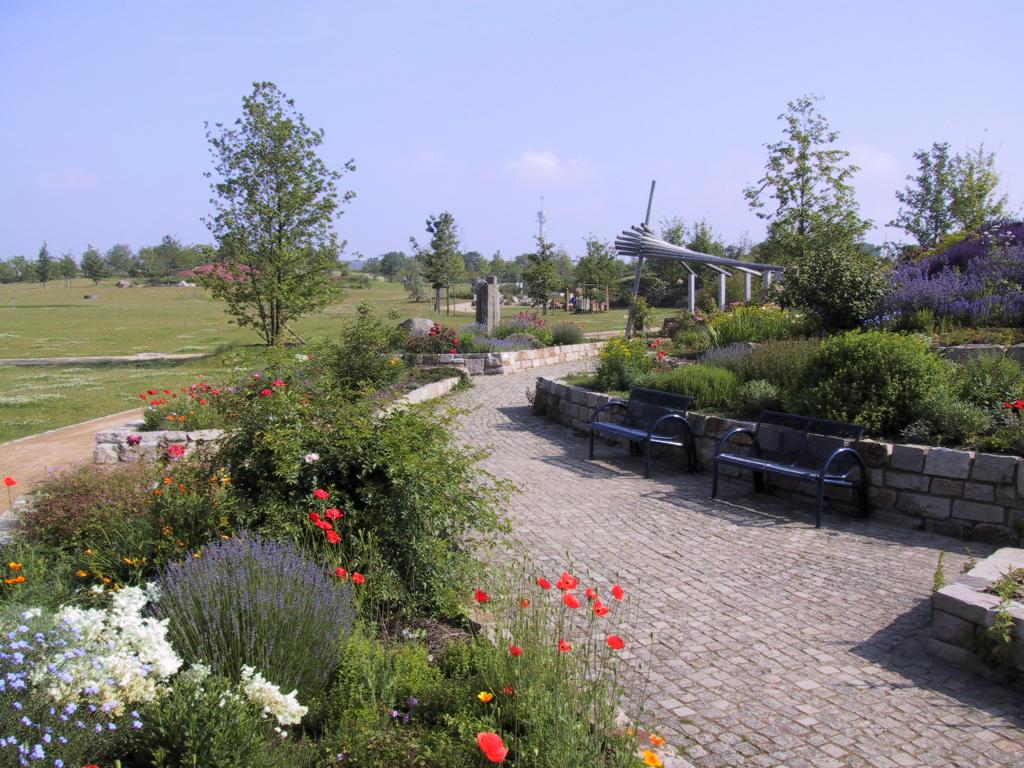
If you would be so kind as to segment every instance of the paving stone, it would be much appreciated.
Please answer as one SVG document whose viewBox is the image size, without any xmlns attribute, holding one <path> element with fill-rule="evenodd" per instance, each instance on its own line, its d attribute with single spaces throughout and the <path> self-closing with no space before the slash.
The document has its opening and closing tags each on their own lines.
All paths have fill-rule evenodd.
<svg viewBox="0 0 1024 768">
<path fill-rule="evenodd" d="M 543 573 L 559 574 L 569 558 L 580 573 L 589 573 L 600 589 L 618 580 L 634 600 L 627 640 L 637 650 L 625 659 L 624 675 L 636 674 L 641 658 L 651 673 L 648 705 L 659 732 L 698 768 L 869 766 L 1023 766 L 1024 753 L 1012 750 L 1024 741 L 1024 702 L 1016 692 L 925 654 L 932 630 L 929 592 L 938 551 L 946 552 L 947 573 L 956 573 L 964 561 L 962 546 L 947 537 L 826 512 L 823 529 L 813 529 L 813 500 L 778 488 L 767 494 L 753 494 L 749 478 L 722 481 L 719 500 L 709 500 L 710 473 L 683 473 L 668 459 L 656 464 L 651 480 L 641 477 L 641 459 L 620 449 L 599 451 L 596 461 L 586 459 L 587 442 L 555 422 L 533 414 L 522 393 L 535 373 L 478 379 L 474 388 L 453 395 L 454 405 L 467 407 L 460 438 L 472 445 L 497 447 L 486 468 L 516 483 L 521 492 L 510 501 L 509 516 L 518 539 Z M 587 368 L 583 363 L 542 369 L 548 378 Z M 960 522 L 929 518 L 926 522 L 959 531 Z M 992 551 L 987 544 L 970 543 L 979 559 Z M 938 500 L 947 518 L 952 504 L 949 498 Z M 911 491 L 899 491 L 900 497 L 925 496 Z M 515 560 L 511 552 L 493 564 Z"/>
</svg>

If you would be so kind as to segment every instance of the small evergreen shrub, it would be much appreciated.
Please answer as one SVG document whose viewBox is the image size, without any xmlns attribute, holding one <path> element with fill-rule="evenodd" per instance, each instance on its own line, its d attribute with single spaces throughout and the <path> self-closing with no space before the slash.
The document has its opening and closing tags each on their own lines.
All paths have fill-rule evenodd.
<svg viewBox="0 0 1024 768">
<path fill-rule="evenodd" d="M 971 443 L 980 434 L 991 428 L 993 419 L 991 411 L 961 400 L 950 394 L 943 394 L 926 404 L 922 418 L 910 423 L 901 433 L 901 437 L 908 442 L 935 444 L 947 443 L 960 445 Z"/>
<path fill-rule="evenodd" d="M 723 368 L 701 365 L 686 365 L 657 374 L 653 382 L 654 388 L 678 394 L 696 397 L 695 408 L 702 410 L 726 410 L 735 406 L 737 389 L 739 385 L 737 377 L 730 371 Z"/>
<path fill-rule="evenodd" d="M 559 323 L 552 328 L 553 343 L 557 345 L 569 345 L 580 344 L 584 342 L 584 336 L 582 328 L 578 325 L 574 323 Z"/>
<path fill-rule="evenodd" d="M 773 410 L 777 411 L 783 408 L 778 386 L 763 379 L 755 379 L 743 383 L 738 387 L 736 397 L 736 409 L 741 415 L 754 417 L 766 410 Z"/>
<path fill-rule="evenodd" d="M 811 358 L 818 350 L 820 343 L 817 339 L 770 342 L 756 346 L 749 354 L 743 356 L 716 358 L 714 364 L 728 369 L 734 372 L 742 382 L 761 380 L 769 382 L 777 387 L 784 401 L 788 400 L 790 395 L 796 388 Z"/>
<path fill-rule="evenodd" d="M 799 413 L 864 425 L 872 434 L 895 435 L 909 424 L 927 415 L 928 404 L 948 391 L 949 364 L 930 351 L 927 343 L 921 338 L 880 331 L 852 332 L 828 338 L 807 363 L 792 398 Z"/>
</svg>

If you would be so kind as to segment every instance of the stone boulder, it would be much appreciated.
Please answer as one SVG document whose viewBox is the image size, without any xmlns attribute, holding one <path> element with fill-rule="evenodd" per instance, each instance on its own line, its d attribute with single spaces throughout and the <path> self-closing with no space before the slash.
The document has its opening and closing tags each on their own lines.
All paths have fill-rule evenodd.
<svg viewBox="0 0 1024 768">
<path fill-rule="evenodd" d="M 432 319 L 415 317 L 406 320 L 400 324 L 403 328 L 407 329 L 410 333 L 423 334 L 429 333 L 434 324 Z"/>
<path fill-rule="evenodd" d="M 125 279 L 121 279 L 116 282 L 116 287 L 121 288 L 132 288 L 137 286 L 133 281 Z"/>
</svg>

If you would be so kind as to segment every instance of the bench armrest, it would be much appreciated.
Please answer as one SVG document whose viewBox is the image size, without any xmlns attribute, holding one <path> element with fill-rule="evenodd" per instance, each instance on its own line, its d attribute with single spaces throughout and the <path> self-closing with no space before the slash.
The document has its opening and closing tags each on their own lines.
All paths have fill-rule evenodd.
<svg viewBox="0 0 1024 768">
<path fill-rule="evenodd" d="M 748 428 L 739 427 L 731 430 L 724 435 L 718 442 L 716 446 L 715 453 L 716 458 L 722 453 L 725 446 L 733 437 L 739 434 L 746 434 L 752 439 L 752 446 L 756 451 L 756 434 Z"/>
<path fill-rule="evenodd" d="M 842 456 L 849 455 L 853 457 L 861 472 L 861 478 L 866 484 L 867 478 L 866 466 L 863 459 L 857 450 L 851 447 L 842 447 L 832 452 L 822 465 L 820 472 L 820 477 L 824 477 L 827 473 L 829 468 L 836 460 Z"/>
<path fill-rule="evenodd" d="M 679 430 L 674 434 L 679 435 L 685 434 L 690 437 L 690 441 L 692 444 L 692 431 L 684 415 L 677 413 L 670 413 L 660 417 L 654 421 L 647 433 L 648 438 L 658 435 L 664 437 L 668 435 L 659 435 L 658 428 L 663 424 L 669 422 L 674 421 L 679 423 Z"/>
<path fill-rule="evenodd" d="M 612 399 L 603 405 L 597 408 L 592 416 L 591 423 L 596 423 L 599 421 L 599 417 L 602 412 L 613 407 L 618 407 L 626 410 L 628 415 L 628 407 L 626 402 L 620 399 Z"/>
</svg>

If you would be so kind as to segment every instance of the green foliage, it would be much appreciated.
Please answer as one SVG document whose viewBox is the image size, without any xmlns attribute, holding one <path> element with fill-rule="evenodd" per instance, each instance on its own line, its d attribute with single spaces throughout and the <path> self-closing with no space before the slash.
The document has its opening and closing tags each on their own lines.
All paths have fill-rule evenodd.
<svg viewBox="0 0 1024 768">
<path fill-rule="evenodd" d="M 552 343 L 558 345 L 569 345 L 580 344 L 585 341 L 582 328 L 578 325 L 574 323 L 558 323 L 551 329 L 552 339 Z"/>
<path fill-rule="evenodd" d="M 551 293 L 563 286 L 563 281 L 559 274 L 558 267 L 558 258 L 554 245 L 541 236 L 537 236 L 537 250 L 527 256 L 527 264 L 523 272 L 523 280 L 527 295 L 536 302 L 540 303 L 546 313 Z"/>
<path fill-rule="evenodd" d="M 807 319 L 799 314 L 773 305 L 740 305 L 712 316 L 708 323 L 700 327 L 698 332 L 703 331 L 707 337 L 707 347 L 716 346 L 723 347 L 736 342 L 761 342 L 782 340 L 807 335 L 810 329 Z"/>
<path fill-rule="evenodd" d="M 651 327 L 652 308 L 644 296 L 637 296 L 631 305 L 632 329 L 635 334 L 642 335 Z"/>
<path fill-rule="evenodd" d="M 599 353 L 597 370 L 594 375 L 595 387 L 601 391 L 626 391 L 634 387 L 648 384 L 656 368 L 653 358 L 647 354 L 647 346 L 644 340 L 635 338 L 628 341 L 622 338 L 614 338 L 607 341 Z"/>
<path fill-rule="evenodd" d="M 945 552 L 940 552 L 935 572 L 934 572 L 932 589 L 933 593 L 941 590 L 945 585 L 944 560 Z"/>
<path fill-rule="evenodd" d="M 928 403 L 947 392 L 948 364 L 931 352 L 926 342 L 919 338 L 886 332 L 870 331 L 866 332 L 850 332 L 827 339 L 813 356 L 804 371 L 794 397 L 798 412 L 863 425 L 873 434 L 893 435 L 912 422 L 926 415 Z"/>
<path fill-rule="evenodd" d="M 977 440 L 976 448 L 985 452 L 1018 455 L 1024 454 L 1024 423 L 1017 421 L 997 428 L 990 434 L 984 435 Z"/>
<path fill-rule="evenodd" d="M 313 359 L 319 362 L 319 369 L 333 387 L 349 391 L 365 388 L 376 390 L 384 388 L 400 380 L 406 372 L 400 356 L 395 354 L 395 350 L 399 349 L 405 337 L 405 331 L 398 325 L 396 316 L 390 314 L 385 321 L 375 316 L 369 304 L 362 302 L 358 305 L 356 319 L 344 325 L 336 341 L 321 346 L 312 352 Z"/>
<path fill-rule="evenodd" d="M 429 250 L 422 250 L 415 246 L 418 253 L 417 257 L 420 262 L 423 276 L 427 283 L 448 286 L 462 278 L 465 272 L 465 265 L 459 250 L 460 245 L 454 216 L 447 210 L 438 215 L 431 215 L 426 222 L 426 231 L 432 235 Z"/>
<path fill-rule="evenodd" d="M 755 347 L 749 354 L 727 358 L 717 358 L 713 364 L 733 371 L 742 382 L 764 380 L 776 386 L 787 408 L 792 395 L 798 387 L 811 360 L 820 347 L 820 341 L 816 339 L 770 342 Z"/>
<path fill-rule="evenodd" d="M 996 409 L 1001 407 L 1003 402 L 1017 400 L 1024 392 L 1024 372 L 1016 361 L 1000 354 L 988 354 L 970 357 L 956 366 L 953 378 L 952 386 L 954 394 L 965 402 L 988 409 Z"/>
<path fill-rule="evenodd" d="M 72 562 L 60 549 L 19 540 L 13 543 L 0 545 L 0 580 L 5 581 L 0 586 L 0 616 L 13 606 L 55 609 L 60 605 L 72 601 L 77 591 L 77 585 Z M 20 568 L 11 568 L 10 563 L 18 564 Z M 16 581 L 20 577 L 24 577 L 24 581 Z"/>
<path fill-rule="evenodd" d="M 951 162 L 951 173 L 953 177 L 953 183 L 949 208 L 952 216 L 963 231 L 975 231 L 989 221 L 1006 216 L 1008 200 L 1006 196 L 996 197 L 996 190 L 1000 182 L 1000 176 L 995 167 L 995 152 L 986 152 L 984 144 L 980 144 L 976 149 L 955 156 Z"/>
<path fill-rule="evenodd" d="M 604 302 L 613 285 L 617 280 L 621 271 L 621 262 L 619 262 L 611 245 L 594 237 L 589 237 L 586 241 L 586 254 L 580 258 L 576 264 L 574 275 L 574 280 L 577 286 L 590 285 L 597 285 L 597 300 Z"/>
<path fill-rule="evenodd" d="M 427 334 L 417 333 L 408 335 L 404 342 L 405 349 L 409 352 L 415 354 L 447 354 L 457 352 L 460 344 L 457 330 L 435 323 Z"/>
<path fill-rule="evenodd" d="M 82 274 L 86 277 L 92 280 L 96 285 L 102 279 L 110 274 L 108 265 L 98 251 L 91 246 L 89 246 L 82 256 L 81 265 Z"/>
<path fill-rule="evenodd" d="M 35 266 L 38 279 L 45 287 L 51 277 L 55 272 L 55 266 L 54 261 L 48 250 L 45 240 L 40 249 Z"/>
<path fill-rule="evenodd" d="M 778 387 L 770 382 L 763 379 L 753 379 L 738 386 L 736 393 L 736 409 L 743 416 L 755 416 L 766 410 L 772 410 L 777 411 L 782 409 L 782 400 Z"/>
<path fill-rule="evenodd" d="M 952 394 L 940 392 L 925 404 L 922 417 L 905 427 L 901 434 L 907 442 L 933 443 L 969 444 L 981 433 L 986 431 L 991 427 L 993 419 L 991 411 L 961 400 Z"/>
<path fill-rule="evenodd" d="M 697 364 L 681 366 L 655 375 L 652 385 L 654 388 L 678 394 L 696 397 L 695 408 L 705 411 L 730 409 L 735 406 L 739 381 L 731 371 L 722 368 Z"/>
<path fill-rule="evenodd" d="M 837 249 L 823 250 L 805 249 L 792 263 L 782 277 L 779 298 L 783 306 L 804 309 L 811 313 L 822 330 L 841 330 L 860 326 L 874 311 L 887 286 L 884 267 L 877 259 L 852 249 Z"/>
<path fill-rule="evenodd" d="M 929 150 L 917 150 L 913 155 L 918 164 L 918 175 L 907 177 L 908 185 L 901 191 L 896 191 L 896 198 L 902 204 L 897 216 L 888 226 L 901 228 L 914 237 L 920 247 L 924 249 L 933 248 L 953 229 L 954 221 L 950 209 L 952 198 L 953 181 L 950 167 L 949 144 L 935 142 Z"/>
<path fill-rule="evenodd" d="M 227 302 L 227 310 L 239 325 L 254 327 L 268 346 L 277 345 L 290 321 L 328 305 L 333 293 L 332 268 L 338 257 L 338 242 L 333 227 L 339 205 L 336 183 L 342 173 L 329 169 L 317 154 L 324 132 L 310 129 L 294 105 L 272 82 L 255 83 L 251 94 L 243 98 L 243 115 L 231 128 L 218 123 L 208 134 L 218 179 L 211 184 L 214 195 L 214 214 L 207 222 L 219 245 L 219 266 L 201 277 L 214 296 Z M 347 172 L 355 169 L 351 160 L 344 167 Z M 341 200 L 347 202 L 352 193 L 345 193 Z"/>
</svg>

